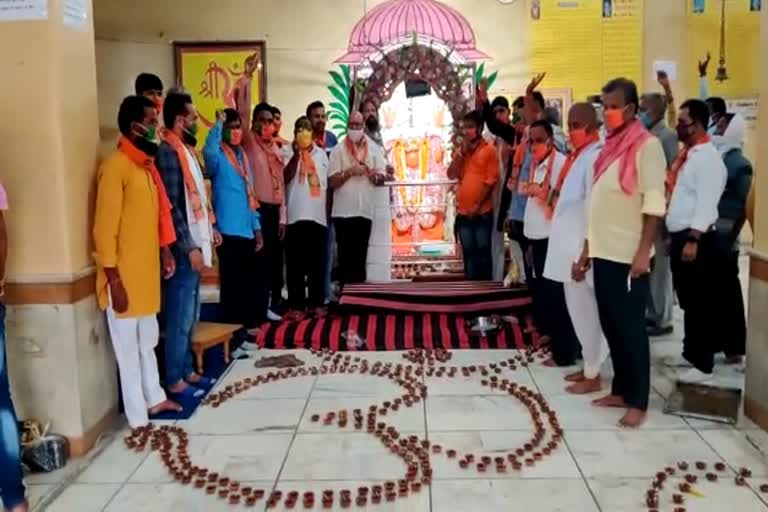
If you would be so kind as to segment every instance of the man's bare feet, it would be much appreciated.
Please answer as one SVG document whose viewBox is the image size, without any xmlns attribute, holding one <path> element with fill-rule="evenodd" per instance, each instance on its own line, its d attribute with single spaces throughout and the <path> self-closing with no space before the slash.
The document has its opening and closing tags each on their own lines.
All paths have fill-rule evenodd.
<svg viewBox="0 0 768 512">
<path fill-rule="evenodd" d="M 584 379 L 580 381 L 574 383 L 566 388 L 566 391 L 569 393 L 578 395 L 594 393 L 600 391 L 602 388 L 602 384 L 599 376 L 593 379 Z"/>
<path fill-rule="evenodd" d="M 581 382 L 585 380 L 585 376 L 583 371 L 577 371 L 579 372 L 572 373 L 570 374 L 565 377 L 565 381 L 570 382 Z"/>
<path fill-rule="evenodd" d="M 185 391 L 190 385 L 187 381 L 181 379 L 180 381 L 171 386 L 167 387 L 168 392 L 175 394 L 181 393 Z"/>
<path fill-rule="evenodd" d="M 542 362 L 543 366 L 553 368 L 551 367 L 556 367 L 558 366 L 554 359 L 551 357 Z"/>
<path fill-rule="evenodd" d="M 25 501 L 25 502 L 9 510 L 8 512 L 29 512 L 30 508 L 28 502 Z"/>
<path fill-rule="evenodd" d="M 201 379 L 202 379 L 201 375 L 200 375 L 195 372 L 193 372 L 185 379 L 187 383 L 191 384 L 195 384 L 200 383 Z"/>
<path fill-rule="evenodd" d="M 626 428 L 633 429 L 639 428 L 645 421 L 647 416 L 647 412 L 639 409 L 633 408 L 629 408 L 623 417 L 619 421 L 619 426 Z"/>
<path fill-rule="evenodd" d="M 165 412 L 181 412 L 183 409 L 183 407 L 177 403 L 169 400 L 165 400 L 154 406 L 149 409 L 149 414 L 154 415 L 159 414 Z"/>
<path fill-rule="evenodd" d="M 621 396 L 613 395 L 609 395 L 602 398 L 592 401 L 592 405 L 597 407 L 618 408 L 623 408 L 628 407 L 624 400 Z"/>
</svg>

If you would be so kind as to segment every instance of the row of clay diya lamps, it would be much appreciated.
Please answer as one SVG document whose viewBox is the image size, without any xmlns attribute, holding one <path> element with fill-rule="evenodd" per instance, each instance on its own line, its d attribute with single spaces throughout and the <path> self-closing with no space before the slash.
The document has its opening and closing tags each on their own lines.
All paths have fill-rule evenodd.
<svg viewBox="0 0 768 512">
<path fill-rule="evenodd" d="M 676 505 L 673 512 L 686 512 L 684 506 L 687 495 L 698 494 L 694 487 L 699 480 L 700 476 L 692 472 L 693 468 L 704 473 L 703 477 L 710 483 L 720 482 L 720 476 L 728 471 L 726 464 L 721 462 L 713 464 L 714 471 L 709 471 L 708 464 L 700 461 L 693 464 L 678 461 L 677 468 L 668 467 L 663 471 L 658 473 L 647 490 L 645 500 L 650 512 L 659 512 L 660 502 L 660 493 L 664 488 L 670 477 L 682 476 L 683 481 L 677 485 L 675 493 L 671 496 L 672 505 Z M 748 468 L 740 468 L 733 481 L 737 486 L 742 487 L 747 485 L 747 479 L 752 478 L 752 471 Z M 759 488 L 762 493 L 768 494 L 768 484 L 763 484 Z"/>
<path fill-rule="evenodd" d="M 354 370 L 388 377 L 406 389 L 407 394 L 390 402 L 383 402 L 381 406 L 371 405 L 367 415 L 367 430 L 375 435 L 394 454 L 402 458 L 407 466 L 405 477 L 397 482 L 388 482 L 370 487 L 360 487 L 354 503 L 362 508 L 368 503 L 377 504 L 384 500 L 390 502 L 421 490 L 423 485 L 431 484 L 432 474 L 429 453 L 444 453 L 450 460 L 458 457 L 456 450 L 449 449 L 444 451 L 440 445 L 432 444 L 415 436 L 400 439 L 400 434 L 395 428 L 377 420 L 378 415 L 386 415 L 387 410 L 397 411 L 400 405 L 409 406 L 427 396 L 427 388 L 416 377 L 420 372 L 411 367 L 378 362 L 371 366 L 358 358 L 325 352 L 323 361 L 332 365 L 330 371 L 345 371 L 358 362 L 360 367 Z M 131 449 L 144 450 L 148 443 L 153 450 L 159 451 L 164 464 L 177 481 L 185 485 L 191 484 L 234 505 L 242 501 L 250 507 L 267 494 L 263 489 L 241 488 L 240 483 L 198 466 L 193 466 L 188 454 L 188 435 L 179 427 L 163 427 L 156 429 L 150 427 L 136 430 L 125 442 Z M 562 438 L 562 431 L 554 414 L 540 395 L 494 375 L 489 377 L 487 385 L 506 391 L 529 407 L 536 429 L 533 438 L 522 447 L 507 455 L 507 460 L 513 469 L 521 469 L 524 454 L 530 455 L 524 461 L 525 465 L 531 466 L 555 449 Z M 246 379 L 224 389 L 210 403 L 221 403 L 256 385 L 302 375 L 316 375 L 323 372 L 324 367 L 274 372 L 252 379 Z M 275 489 L 267 497 L 267 508 L 275 508 L 284 499 L 285 508 L 294 509 L 301 495 L 303 507 L 311 510 L 315 504 L 314 493 L 307 491 L 300 495 L 296 490 L 285 494 Z M 506 472 L 506 461 L 501 457 L 482 456 L 478 460 L 476 468 L 482 472 L 494 462 L 498 473 Z M 544 423 L 541 418 L 542 413 L 547 415 L 554 430 L 551 441 L 538 452 L 534 451 L 545 439 Z M 436 360 L 449 361 L 451 352 L 424 352 L 421 353 L 428 365 Z M 339 502 L 343 509 L 350 507 L 353 501 L 350 490 L 342 490 L 339 494 Z M 333 508 L 334 491 L 324 490 L 321 500 L 323 508 Z M 348 423 L 348 412 L 341 410 L 338 414 L 328 413 L 324 422 L 338 418 L 340 423 Z M 459 462 L 460 467 L 468 467 L 475 459 L 473 454 L 466 454 Z M 363 415 L 361 410 L 354 410 L 355 425 L 362 427 Z M 176 456 L 172 454 L 172 436 L 176 437 Z M 482 366 L 469 373 L 489 371 Z"/>
</svg>

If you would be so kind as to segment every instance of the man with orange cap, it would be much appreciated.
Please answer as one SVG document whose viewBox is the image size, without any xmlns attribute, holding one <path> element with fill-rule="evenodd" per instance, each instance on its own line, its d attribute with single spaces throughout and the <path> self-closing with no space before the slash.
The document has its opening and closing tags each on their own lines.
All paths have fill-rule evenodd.
<svg viewBox="0 0 768 512">
<path fill-rule="evenodd" d="M 593 265 L 595 290 L 601 324 L 609 346 L 615 374 L 610 395 L 593 402 L 594 406 L 624 408 L 626 412 L 619 422 L 622 427 L 637 428 L 645 421 L 650 391 L 650 349 L 645 324 L 646 301 L 649 291 L 649 274 L 655 236 L 666 210 L 665 189 L 666 162 L 661 143 L 649 133 L 637 118 L 639 99 L 636 85 L 628 79 L 618 78 L 607 83 L 602 90 L 602 100 L 607 136 L 603 147 L 595 162 L 586 244 L 576 270 L 583 273 Z"/>
</svg>

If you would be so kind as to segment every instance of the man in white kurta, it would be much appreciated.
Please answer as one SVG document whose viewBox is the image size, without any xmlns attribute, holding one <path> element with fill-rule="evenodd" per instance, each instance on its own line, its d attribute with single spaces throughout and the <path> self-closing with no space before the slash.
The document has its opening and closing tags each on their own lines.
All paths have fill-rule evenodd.
<svg viewBox="0 0 768 512">
<path fill-rule="evenodd" d="M 587 230 L 587 213 L 589 192 L 591 188 L 594 162 L 602 147 L 599 137 L 595 108 L 587 103 L 573 105 L 569 115 L 569 133 L 573 150 L 564 166 L 561 179 L 553 186 L 550 202 L 554 209 L 552 216 L 549 247 L 543 277 L 563 283 L 567 309 L 582 348 L 584 363 L 583 371 L 567 376 L 566 380 L 573 383 L 566 390 L 575 394 L 592 393 L 601 390 L 600 369 L 609 353 L 607 342 L 601 328 L 594 290 L 591 269 L 577 281 L 572 274 L 572 267 L 582 253 Z"/>
</svg>

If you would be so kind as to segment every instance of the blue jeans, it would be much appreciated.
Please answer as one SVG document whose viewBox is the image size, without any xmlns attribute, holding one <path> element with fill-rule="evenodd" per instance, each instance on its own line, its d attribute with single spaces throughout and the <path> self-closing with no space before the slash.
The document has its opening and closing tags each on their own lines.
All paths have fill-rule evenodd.
<svg viewBox="0 0 768 512">
<path fill-rule="evenodd" d="M 165 380 L 166 386 L 171 386 L 180 382 L 194 372 L 191 348 L 191 343 L 194 326 L 199 317 L 200 303 L 200 275 L 191 268 L 188 257 L 182 256 L 176 259 L 176 270 L 174 276 L 164 283 L 165 352 Z"/>
<path fill-rule="evenodd" d="M 455 229 L 462 247 L 465 277 L 468 280 L 492 280 L 492 265 L 491 236 L 494 222 L 492 211 L 486 214 L 471 217 L 463 215 L 457 215 L 455 222 Z"/>
<path fill-rule="evenodd" d="M 15 412 L 10 393 L 5 347 L 6 342 L 5 335 L 5 305 L 0 302 L 0 498 L 4 507 L 11 510 L 25 502 L 25 489 L 22 478 L 20 443 L 20 435 Z"/>
</svg>

